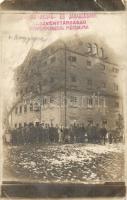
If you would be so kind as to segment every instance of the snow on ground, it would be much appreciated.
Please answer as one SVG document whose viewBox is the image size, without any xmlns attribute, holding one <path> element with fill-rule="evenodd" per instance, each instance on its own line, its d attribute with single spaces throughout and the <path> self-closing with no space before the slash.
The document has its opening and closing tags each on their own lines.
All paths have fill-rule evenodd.
<svg viewBox="0 0 127 200">
<path fill-rule="evenodd" d="M 95 183 L 93 182 L 118 181 L 123 181 L 124 172 L 123 171 L 124 159 L 123 146 L 120 144 L 108 144 L 104 145 L 90 144 L 73 144 L 57 145 L 37 146 L 28 145 L 17 147 L 9 147 L 5 157 L 4 164 L 4 169 L 7 173 L 8 170 L 10 174 L 19 179 L 35 180 L 42 181 L 71 182 L 90 182 Z"/>
</svg>

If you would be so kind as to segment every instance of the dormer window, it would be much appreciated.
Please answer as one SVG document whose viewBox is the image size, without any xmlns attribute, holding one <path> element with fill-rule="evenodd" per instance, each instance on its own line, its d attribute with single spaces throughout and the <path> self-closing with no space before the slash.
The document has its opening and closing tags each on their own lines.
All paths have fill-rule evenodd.
<svg viewBox="0 0 127 200">
<path fill-rule="evenodd" d="M 87 45 L 87 53 L 92 53 L 92 46 L 89 42 Z"/>
<path fill-rule="evenodd" d="M 119 71 L 119 69 L 114 67 L 113 67 L 112 71 L 115 73 L 118 73 Z"/>
<path fill-rule="evenodd" d="M 103 48 L 100 48 L 99 56 L 102 58 L 104 58 L 104 52 Z"/>
<path fill-rule="evenodd" d="M 93 55 L 97 55 L 98 53 L 98 47 L 96 43 L 95 42 L 92 46 L 92 53 Z"/>
</svg>

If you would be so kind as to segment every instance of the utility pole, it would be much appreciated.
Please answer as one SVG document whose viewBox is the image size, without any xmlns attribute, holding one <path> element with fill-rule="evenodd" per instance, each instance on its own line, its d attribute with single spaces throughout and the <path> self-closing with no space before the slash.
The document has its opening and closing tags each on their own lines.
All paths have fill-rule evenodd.
<svg viewBox="0 0 127 200">
<path fill-rule="evenodd" d="M 65 69 L 65 78 L 64 76 L 65 80 L 64 89 L 64 93 L 65 99 L 64 97 L 65 111 L 65 129 L 67 126 L 67 60 L 66 49 L 66 45 L 64 42 L 64 50 L 65 64 L 64 62 L 65 66 L 64 65 Z"/>
<path fill-rule="evenodd" d="M 64 47 L 64 113 L 65 111 L 64 116 L 64 125 L 66 129 L 67 125 L 67 50 L 66 43 L 62 40 L 60 41 L 63 43 Z"/>
</svg>

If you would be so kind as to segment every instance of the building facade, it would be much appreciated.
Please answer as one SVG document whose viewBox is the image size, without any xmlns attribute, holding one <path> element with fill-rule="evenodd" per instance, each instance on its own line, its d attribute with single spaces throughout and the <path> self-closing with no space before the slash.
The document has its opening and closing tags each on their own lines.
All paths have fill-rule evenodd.
<svg viewBox="0 0 127 200">
<path fill-rule="evenodd" d="M 36 122 L 67 126 L 74 123 L 87 125 L 90 122 L 99 123 L 100 125 L 105 124 L 111 129 L 115 128 L 123 114 L 123 101 L 120 80 L 121 68 L 116 64 L 114 64 L 115 60 L 112 50 L 100 41 L 96 42 L 90 38 L 81 38 L 68 38 L 65 40 L 59 40 L 53 43 L 41 51 L 32 50 L 25 59 L 21 66 L 17 67 L 15 74 L 15 102 L 10 111 L 9 116 L 9 123 L 12 128 L 32 122 Z"/>
</svg>

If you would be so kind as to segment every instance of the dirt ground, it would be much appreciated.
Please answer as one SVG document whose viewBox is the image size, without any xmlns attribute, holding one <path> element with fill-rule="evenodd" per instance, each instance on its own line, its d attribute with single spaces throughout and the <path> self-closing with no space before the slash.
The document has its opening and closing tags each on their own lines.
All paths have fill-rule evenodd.
<svg viewBox="0 0 127 200">
<path fill-rule="evenodd" d="M 90 144 L 67 144 L 61 145 L 55 144 L 53 145 L 37 146 L 31 145 L 17 146 L 13 147 L 5 146 L 4 151 L 4 166 L 3 170 L 4 174 L 3 179 L 6 180 L 19 180 L 47 182 L 49 181 L 56 182 L 82 182 L 86 183 L 107 182 L 120 182 L 124 181 L 123 176 L 124 178 L 124 157 L 123 146 L 120 144 L 108 144 L 104 145 Z"/>
</svg>

